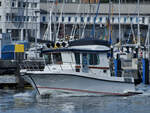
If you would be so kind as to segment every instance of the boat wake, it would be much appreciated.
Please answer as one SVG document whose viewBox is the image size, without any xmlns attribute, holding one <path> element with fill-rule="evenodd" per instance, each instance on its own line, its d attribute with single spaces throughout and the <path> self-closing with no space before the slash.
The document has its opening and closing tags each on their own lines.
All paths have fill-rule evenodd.
<svg viewBox="0 0 150 113">
<path fill-rule="evenodd" d="M 32 90 L 34 91 L 29 91 L 18 93 L 16 93 L 13 97 L 13 98 L 19 100 L 17 99 L 21 100 L 19 99 L 24 100 L 30 100 L 31 98 L 35 98 L 36 96 L 36 91 Z"/>
<path fill-rule="evenodd" d="M 139 95 L 147 96 L 145 95 L 150 96 L 150 85 L 140 84 L 137 86 L 136 87 L 136 91 L 141 92 L 143 93 L 141 94 Z"/>
</svg>

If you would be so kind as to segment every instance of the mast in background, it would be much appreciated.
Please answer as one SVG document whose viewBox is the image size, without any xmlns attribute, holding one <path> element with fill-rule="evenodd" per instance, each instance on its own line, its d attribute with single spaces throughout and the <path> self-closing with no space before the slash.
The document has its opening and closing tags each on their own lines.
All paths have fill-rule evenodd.
<svg viewBox="0 0 150 113">
<path fill-rule="evenodd" d="M 108 25 L 109 29 L 109 33 L 108 36 L 109 34 L 108 39 L 110 42 L 110 44 L 112 44 L 111 37 L 111 24 L 110 19 L 111 21 L 110 17 L 111 19 L 111 8 L 112 4 L 111 0 L 109 0 L 109 8 L 108 19 L 108 23 L 109 27 Z"/>
<path fill-rule="evenodd" d="M 140 26 L 139 22 L 140 12 L 140 3 L 139 2 L 141 1 L 138 0 L 138 32 L 137 36 L 138 34 L 137 39 L 138 37 L 137 42 L 137 44 L 139 47 L 141 42 L 140 41 Z"/>
<path fill-rule="evenodd" d="M 122 42 L 121 33 L 121 28 L 120 19 L 121 21 L 120 16 L 120 7 L 121 9 L 120 4 L 120 0 L 119 1 L 119 19 L 118 17 L 119 25 L 119 38 L 120 44 Z"/>
</svg>

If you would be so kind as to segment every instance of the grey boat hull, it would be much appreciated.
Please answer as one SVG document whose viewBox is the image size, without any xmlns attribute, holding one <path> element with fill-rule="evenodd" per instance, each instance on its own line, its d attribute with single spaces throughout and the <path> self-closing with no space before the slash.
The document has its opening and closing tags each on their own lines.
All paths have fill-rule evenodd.
<svg viewBox="0 0 150 113">
<path fill-rule="evenodd" d="M 78 95 L 86 94 L 95 95 L 128 95 L 135 94 L 135 86 L 133 83 L 129 83 L 123 82 L 106 80 L 93 78 L 80 76 L 77 75 L 63 74 L 26 74 L 23 76 L 25 80 L 31 83 L 33 87 L 37 90 L 40 95 L 58 93 L 58 94 L 63 93 L 68 93 Z"/>
</svg>

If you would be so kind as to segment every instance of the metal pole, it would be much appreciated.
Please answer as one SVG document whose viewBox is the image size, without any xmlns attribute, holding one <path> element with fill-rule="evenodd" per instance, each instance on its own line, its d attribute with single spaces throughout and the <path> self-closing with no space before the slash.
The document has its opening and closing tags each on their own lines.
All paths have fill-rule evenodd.
<svg viewBox="0 0 150 113">
<path fill-rule="evenodd" d="M 150 38 L 149 40 L 150 36 L 150 24 L 149 22 L 148 29 L 148 38 L 147 36 L 148 40 L 148 60 L 150 57 Z M 150 17 L 149 20 L 150 22 Z"/>
<path fill-rule="evenodd" d="M 37 59 L 37 44 L 38 32 L 37 31 L 38 31 L 37 27 L 38 21 L 37 23 L 37 18 L 38 20 L 37 15 L 35 11 L 36 20 L 36 33 L 37 35 L 35 37 L 35 47 L 36 57 Z"/>
<path fill-rule="evenodd" d="M 109 32 L 108 41 L 111 35 L 111 25 L 110 21 L 111 13 L 111 4 L 112 4 L 111 0 L 109 0 L 109 9 L 108 20 L 109 28 Z"/>
<path fill-rule="evenodd" d="M 119 1 L 119 20 L 118 18 L 119 22 L 119 40 L 121 43 L 122 38 L 121 40 L 121 30 L 120 17 L 120 7 L 121 9 L 120 4 L 120 0 Z"/>
<path fill-rule="evenodd" d="M 140 5 L 139 0 L 138 1 L 138 38 L 137 36 L 138 40 L 137 38 L 138 43 L 137 41 L 138 46 L 140 46 L 140 26 L 139 21 L 140 13 L 139 15 L 140 11 Z"/>
<path fill-rule="evenodd" d="M 52 28 L 51 27 L 52 23 L 51 25 L 52 21 L 52 11 L 50 11 L 50 39 L 46 39 L 51 41 L 52 39 L 52 30 L 51 32 Z"/>
</svg>

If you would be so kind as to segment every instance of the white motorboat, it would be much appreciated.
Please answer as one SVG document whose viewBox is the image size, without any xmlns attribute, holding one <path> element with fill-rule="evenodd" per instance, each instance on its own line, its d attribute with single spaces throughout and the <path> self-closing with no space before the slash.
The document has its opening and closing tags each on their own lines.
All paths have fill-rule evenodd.
<svg viewBox="0 0 150 113">
<path fill-rule="evenodd" d="M 85 39 L 76 40 L 69 43 L 68 47 L 56 48 L 51 49 L 43 50 L 43 56 L 45 60 L 45 66 L 43 70 L 26 69 L 22 69 L 21 72 L 23 78 L 27 81 L 31 83 L 33 87 L 37 90 L 40 95 L 56 93 L 69 93 L 77 95 L 87 94 L 98 95 L 127 95 L 136 94 L 135 88 L 134 79 L 131 75 L 131 77 L 127 77 L 121 76 L 122 77 L 117 77 L 111 74 L 110 67 L 110 58 L 108 57 L 108 53 L 110 53 L 110 46 L 108 42 L 103 40 L 93 39 L 89 38 L 85 38 Z"/>
</svg>

